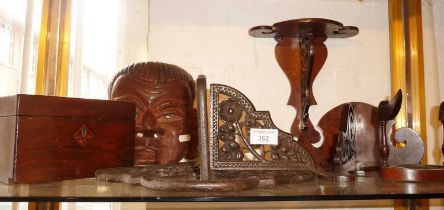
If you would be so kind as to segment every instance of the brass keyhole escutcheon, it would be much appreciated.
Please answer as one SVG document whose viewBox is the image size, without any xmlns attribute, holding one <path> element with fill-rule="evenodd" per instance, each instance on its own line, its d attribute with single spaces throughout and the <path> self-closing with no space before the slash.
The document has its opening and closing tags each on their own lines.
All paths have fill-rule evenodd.
<svg viewBox="0 0 444 210">
<path fill-rule="evenodd" d="M 82 125 L 81 127 L 77 129 L 75 133 L 73 135 L 74 140 L 82 147 L 86 147 L 89 143 L 95 139 L 95 135 L 90 128 L 89 129 L 86 125 Z"/>
<path fill-rule="evenodd" d="M 82 138 L 86 138 L 87 132 L 87 128 L 86 127 L 82 127 L 81 130 L 81 136 Z"/>
</svg>

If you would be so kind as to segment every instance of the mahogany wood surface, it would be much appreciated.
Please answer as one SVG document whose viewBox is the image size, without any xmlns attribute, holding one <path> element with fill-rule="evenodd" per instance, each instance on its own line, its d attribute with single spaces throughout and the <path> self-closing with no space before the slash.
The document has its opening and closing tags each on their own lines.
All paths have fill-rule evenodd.
<svg viewBox="0 0 444 210">
<path fill-rule="evenodd" d="M 105 100 L 74 98 L 50 96 L 18 94 L 17 95 L 11 96 L 0 97 L 0 116 L 34 116 L 57 117 L 96 117 L 123 118 L 127 119 L 134 118 L 135 114 L 135 109 L 131 103 L 119 101 L 117 102 L 112 102 Z"/>
<path fill-rule="evenodd" d="M 134 158 L 134 144 L 132 132 L 134 128 L 132 123 L 128 120 L 110 119 L 89 119 L 75 118 L 71 119 L 55 118 L 38 118 L 20 117 L 18 124 L 19 131 L 17 139 L 19 139 L 16 146 L 16 161 L 14 182 L 35 182 L 61 180 L 76 178 L 84 178 L 94 176 L 96 170 L 101 168 L 125 166 L 132 166 Z M 95 139 L 82 148 L 72 137 L 72 133 L 83 124 L 87 125 L 95 133 Z"/>
<path fill-rule="evenodd" d="M 424 165 L 401 165 L 399 166 L 383 167 L 381 170 L 382 175 L 385 179 L 392 180 L 400 181 L 421 182 L 429 182 L 431 181 L 444 183 L 444 166 Z"/>
<path fill-rule="evenodd" d="M 301 32 L 305 31 L 311 33 L 313 37 L 336 38 L 346 38 L 354 36 L 358 34 L 359 30 L 357 27 L 351 26 L 345 26 L 341 23 L 333 20 L 320 18 L 305 18 L 301 19 L 296 19 L 284 21 L 273 24 L 273 27 L 276 28 L 276 37 L 296 37 L 301 35 Z"/>
<path fill-rule="evenodd" d="M 313 35 L 317 37 L 334 38 L 346 38 L 354 36 L 359 33 L 359 28 L 352 26 L 345 26 L 341 23 L 333 20 L 320 18 L 304 18 L 300 19 L 296 19 L 279 22 L 276 23 L 271 26 L 258 26 L 254 27 L 249 30 L 249 34 L 253 37 L 260 38 L 275 38 L 279 39 L 281 37 L 296 37 L 300 35 L 300 32 L 309 29 Z"/>
<path fill-rule="evenodd" d="M 1 131 L 0 142 L 2 146 L 0 157 L 3 161 L 0 167 L 0 182 L 24 183 L 43 182 L 78 178 L 93 177 L 96 170 L 102 168 L 125 166 L 132 166 L 134 159 L 134 122 L 135 108 L 132 103 L 100 100 L 88 100 L 59 97 L 24 95 L 18 95 L 15 100 L 11 100 L 11 97 L 6 97 L 7 106 L 3 106 L 4 98 L 0 98 L 2 113 L 18 113 L 14 116 L 0 116 Z M 75 136 L 78 131 L 80 136 L 90 138 L 86 141 L 79 141 Z M 11 101 L 16 101 L 15 105 L 11 106 Z"/>
<path fill-rule="evenodd" d="M 286 37 L 277 43 L 275 50 L 275 55 L 278 63 L 286 75 L 291 85 L 291 93 L 287 104 L 296 108 L 297 112 L 291 128 L 291 133 L 301 139 L 310 141 L 311 143 L 315 143 L 319 141 L 320 137 L 319 133 L 315 131 L 311 122 L 308 118 L 308 128 L 304 131 L 300 130 L 301 125 L 300 125 L 303 109 L 301 102 L 302 94 L 308 94 L 308 105 L 316 105 L 316 101 L 310 88 L 310 93 L 305 93 L 301 85 L 301 59 L 299 42 L 299 38 Z M 320 71 L 326 60 L 327 56 L 327 49 L 324 43 L 325 38 L 313 38 L 312 42 L 314 49 L 313 69 L 310 75 L 309 87 L 311 87 L 317 75 Z"/>
<path fill-rule="evenodd" d="M 378 124 L 377 119 L 377 108 L 369 104 L 361 102 L 351 102 L 355 110 L 355 120 L 359 125 L 356 129 L 356 141 L 357 163 L 358 164 L 363 167 L 374 166 L 378 165 L 380 161 L 379 146 Z M 310 153 L 313 154 L 313 159 L 319 164 L 329 167 L 333 167 L 333 158 L 335 150 L 339 132 L 344 130 L 346 119 L 343 119 L 344 112 L 347 112 L 348 104 L 342 104 L 327 112 L 320 120 L 319 125 L 323 132 L 324 141 L 320 148 L 316 148 L 310 145 L 306 145 L 305 148 L 310 148 Z"/>
<path fill-rule="evenodd" d="M 400 110 L 402 103 L 402 93 L 401 89 L 399 89 L 393 98 L 389 101 L 381 101 L 378 106 L 378 109 L 377 114 L 381 132 L 380 151 L 382 162 L 381 166 L 387 167 L 388 165 L 388 158 L 390 154 L 389 143 L 388 144 L 389 139 L 387 135 L 386 125 L 389 120 L 393 120 L 396 117 Z"/>
</svg>

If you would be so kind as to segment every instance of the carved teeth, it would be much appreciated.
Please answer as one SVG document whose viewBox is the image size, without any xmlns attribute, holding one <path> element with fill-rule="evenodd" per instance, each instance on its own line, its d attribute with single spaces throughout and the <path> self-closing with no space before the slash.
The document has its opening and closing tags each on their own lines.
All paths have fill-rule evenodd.
<svg viewBox="0 0 444 210">
<path fill-rule="evenodd" d="M 183 135 L 179 135 L 178 139 L 180 143 L 181 142 L 186 142 L 190 141 L 190 135 L 189 134 L 185 134 Z"/>
</svg>

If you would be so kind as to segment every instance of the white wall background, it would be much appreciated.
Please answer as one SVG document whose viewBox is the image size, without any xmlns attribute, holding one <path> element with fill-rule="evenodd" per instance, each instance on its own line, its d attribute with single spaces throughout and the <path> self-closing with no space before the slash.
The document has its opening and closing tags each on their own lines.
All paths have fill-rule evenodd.
<svg viewBox="0 0 444 210">
<path fill-rule="evenodd" d="M 352 0 L 243 0 L 150 0 L 149 5 L 149 27 L 139 26 L 137 34 L 147 34 L 145 41 L 141 38 L 133 40 L 142 48 L 147 46 L 147 56 L 149 61 L 159 61 L 176 64 L 187 70 L 196 78 L 199 73 L 207 76 L 208 83 L 220 83 L 232 86 L 238 89 L 250 98 L 258 110 L 269 110 L 277 126 L 288 132 L 296 112 L 292 107 L 286 105 L 290 92 L 289 82 L 275 61 L 274 52 L 275 41 L 271 39 L 256 39 L 248 36 L 248 29 L 257 25 L 270 25 L 276 22 L 291 19 L 310 17 L 327 18 L 339 21 L 346 25 L 359 26 L 360 32 L 358 36 L 346 39 L 330 39 L 326 41 L 329 53 L 326 63 L 314 83 L 314 94 L 319 105 L 313 106 L 310 111 L 312 121 L 316 124 L 322 115 L 339 104 L 350 101 L 363 101 L 376 106 L 379 101 L 388 97 L 390 93 L 389 66 L 389 49 L 387 4 L 385 0 L 368 0 L 364 1 Z M 143 56 L 138 56 L 138 59 L 128 59 L 132 62 L 143 60 Z"/>
</svg>

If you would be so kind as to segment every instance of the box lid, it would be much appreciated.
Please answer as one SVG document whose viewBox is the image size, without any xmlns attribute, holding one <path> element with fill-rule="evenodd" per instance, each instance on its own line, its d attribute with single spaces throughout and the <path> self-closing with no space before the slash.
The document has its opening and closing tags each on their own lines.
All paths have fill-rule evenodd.
<svg viewBox="0 0 444 210">
<path fill-rule="evenodd" d="M 129 102 L 105 100 L 75 98 L 51 96 L 34 95 L 16 94 L 18 95 L 0 97 L 0 116 L 34 116 L 57 117 L 88 117 L 111 118 L 126 118 L 133 119 L 135 116 L 135 105 Z"/>
</svg>

